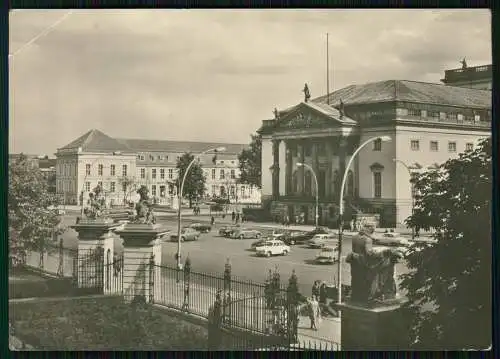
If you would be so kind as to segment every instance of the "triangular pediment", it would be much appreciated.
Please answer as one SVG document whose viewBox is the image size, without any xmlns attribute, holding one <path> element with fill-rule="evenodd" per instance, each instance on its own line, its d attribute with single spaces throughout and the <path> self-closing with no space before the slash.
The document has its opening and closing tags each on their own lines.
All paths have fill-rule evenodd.
<svg viewBox="0 0 500 359">
<path fill-rule="evenodd" d="M 351 119 L 341 115 L 336 109 L 323 105 L 321 106 L 317 104 L 303 102 L 279 118 L 276 128 L 281 129 L 296 129 L 319 128 L 325 128 L 340 127 L 344 125 L 354 125 L 357 123 Z"/>
</svg>

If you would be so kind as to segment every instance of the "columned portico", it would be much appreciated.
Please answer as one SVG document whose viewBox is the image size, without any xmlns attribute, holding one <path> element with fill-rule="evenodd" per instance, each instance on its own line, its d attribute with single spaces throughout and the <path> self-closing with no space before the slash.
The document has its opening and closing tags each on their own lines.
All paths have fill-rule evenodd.
<svg viewBox="0 0 500 359">
<path fill-rule="evenodd" d="M 288 171 L 287 164 L 287 147 L 285 141 L 279 141 L 278 139 L 279 143 L 278 153 L 279 161 L 279 169 L 280 167 L 278 182 L 279 187 L 278 188 L 279 195 L 282 196 L 286 194 L 286 189 L 287 169 Z"/>
<path fill-rule="evenodd" d="M 281 168 L 280 163 L 280 153 L 279 148 L 281 140 L 273 140 L 272 143 L 273 158 L 272 173 L 272 195 L 275 199 L 278 197 L 280 189 L 279 190 L 280 171 Z"/>
</svg>

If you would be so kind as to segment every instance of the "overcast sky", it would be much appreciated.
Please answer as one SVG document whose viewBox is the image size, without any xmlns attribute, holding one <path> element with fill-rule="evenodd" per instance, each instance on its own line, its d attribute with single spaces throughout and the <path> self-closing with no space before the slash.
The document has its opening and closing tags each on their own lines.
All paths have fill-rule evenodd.
<svg viewBox="0 0 500 359">
<path fill-rule="evenodd" d="M 331 90 L 354 84 L 392 79 L 400 79 L 439 82 L 445 69 L 460 67 L 459 61 L 465 56 L 469 66 L 491 63 L 490 14 L 488 10 L 279 10 L 95 10 L 75 11 L 63 18 L 67 10 L 23 10 L 10 13 L 10 138 L 10 151 L 49 155 L 92 128 L 96 128 L 113 137 L 207 141 L 246 143 L 264 119 L 273 118 L 273 108 L 284 109 L 303 100 L 302 88 L 307 81 L 313 98 L 326 93 L 326 32 L 330 33 Z"/>
</svg>

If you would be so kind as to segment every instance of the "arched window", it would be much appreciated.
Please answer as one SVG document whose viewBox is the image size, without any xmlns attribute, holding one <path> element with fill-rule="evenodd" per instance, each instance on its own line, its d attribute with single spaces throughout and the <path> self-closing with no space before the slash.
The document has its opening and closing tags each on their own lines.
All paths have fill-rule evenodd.
<svg viewBox="0 0 500 359">
<path fill-rule="evenodd" d="M 346 192 L 347 196 L 352 197 L 354 196 L 354 176 L 353 171 L 349 170 L 347 175 Z"/>
<path fill-rule="evenodd" d="M 372 186 L 373 198 L 382 198 L 382 173 L 384 169 L 384 166 L 379 163 L 373 163 L 370 167 L 370 168 L 372 172 L 372 181 L 373 179 Z"/>
</svg>

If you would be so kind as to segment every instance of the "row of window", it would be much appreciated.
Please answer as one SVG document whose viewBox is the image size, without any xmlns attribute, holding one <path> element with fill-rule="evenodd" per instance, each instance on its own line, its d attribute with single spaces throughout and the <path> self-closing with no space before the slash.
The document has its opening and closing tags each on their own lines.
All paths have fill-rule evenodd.
<svg viewBox="0 0 500 359">
<path fill-rule="evenodd" d="M 219 179 L 222 180 L 226 179 L 225 169 L 220 169 L 219 172 Z M 232 179 L 236 179 L 236 173 L 234 169 L 231 169 L 229 174 L 229 178 Z M 216 179 L 216 169 L 212 169 L 211 174 L 212 181 Z"/>
<path fill-rule="evenodd" d="M 104 174 L 104 166 L 100 163 L 97 168 L 97 175 L 99 176 L 103 176 Z M 128 174 L 128 167 L 126 164 L 122 165 L 122 171 L 121 173 L 122 177 L 126 177 Z M 90 177 L 91 173 L 91 164 L 86 164 L 85 167 L 85 175 Z M 116 176 L 116 167 L 113 163 L 109 168 L 110 172 L 110 176 Z"/>
<path fill-rule="evenodd" d="M 220 169 L 219 172 L 219 179 L 222 180 L 226 179 L 226 172 L 224 169 Z M 157 179 L 158 173 L 157 169 L 153 168 L 152 170 L 151 168 L 151 178 L 153 179 Z M 169 167 L 168 172 L 168 179 L 173 179 L 174 177 L 174 169 Z M 236 171 L 232 168 L 229 173 L 229 178 L 232 179 L 236 179 Z M 140 172 L 140 178 L 145 179 L 146 177 L 146 169 L 141 167 Z M 164 170 L 163 168 L 159 170 L 159 178 L 161 179 L 165 179 L 165 168 Z M 212 169 L 211 173 L 211 177 L 214 181 L 216 178 L 216 169 Z"/>
<path fill-rule="evenodd" d="M 420 149 L 420 140 L 411 140 L 410 142 L 410 146 L 412 151 L 419 151 Z M 434 140 L 433 140 L 429 142 L 430 147 L 430 151 L 436 152 L 439 151 L 439 142 Z M 448 144 L 448 152 L 457 152 L 457 143 L 454 141 L 449 141 Z M 466 143 L 465 146 L 465 151 L 472 151 L 474 147 L 474 143 Z"/>
<path fill-rule="evenodd" d="M 477 122 L 481 121 L 481 117 L 479 114 L 471 115 L 464 115 L 460 113 L 456 112 L 446 112 L 432 111 L 428 111 L 417 109 L 399 109 L 400 114 L 403 116 L 409 115 L 408 116 L 428 118 L 455 121 Z M 488 114 L 490 113 L 488 110 Z"/>
<path fill-rule="evenodd" d="M 169 160 L 169 156 L 167 155 L 157 155 L 149 154 L 148 159 L 149 157 L 149 161 L 167 161 Z M 146 156 L 143 154 L 138 154 L 136 158 L 140 161 L 145 161 Z M 224 160 L 220 160 L 219 162 L 220 164 L 224 164 Z M 176 156 L 176 160 L 179 160 L 180 156 Z M 235 164 L 235 161 L 233 160 L 232 159 L 231 164 Z"/>
</svg>

